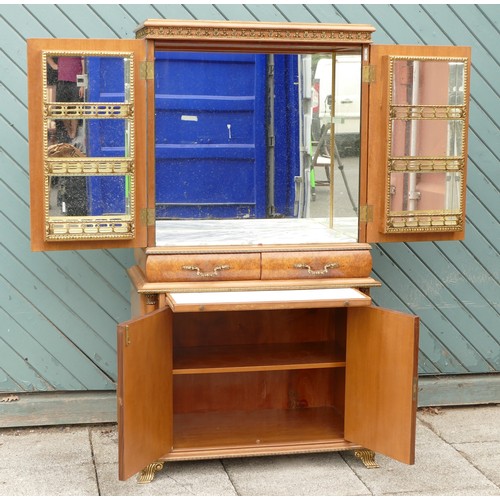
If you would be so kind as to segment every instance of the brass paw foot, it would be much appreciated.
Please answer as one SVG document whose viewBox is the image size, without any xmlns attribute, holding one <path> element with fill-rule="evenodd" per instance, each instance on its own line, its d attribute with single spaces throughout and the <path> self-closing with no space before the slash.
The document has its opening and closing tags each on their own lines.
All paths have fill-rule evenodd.
<svg viewBox="0 0 500 500">
<path fill-rule="evenodd" d="M 164 462 L 153 462 L 142 470 L 137 477 L 137 484 L 146 484 L 151 482 L 154 478 L 155 473 L 163 469 Z"/>
<path fill-rule="evenodd" d="M 381 467 L 376 463 L 375 458 L 375 454 L 373 451 L 365 449 L 361 449 L 363 450 L 359 450 L 355 451 L 355 457 L 361 460 L 365 467 L 369 469 L 377 468 Z"/>
</svg>

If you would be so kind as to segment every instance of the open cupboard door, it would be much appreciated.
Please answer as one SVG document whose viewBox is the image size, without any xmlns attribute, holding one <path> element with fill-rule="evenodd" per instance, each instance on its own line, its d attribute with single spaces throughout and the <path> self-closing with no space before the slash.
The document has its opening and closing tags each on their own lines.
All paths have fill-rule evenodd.
<svg viewBox="0 0 500 500">
<path fill-rule="evenodd" d="M 386 242 L 446 240 L 464 239 L 467 148 L 469 104 L 470 47 L 381 45 L 373 45 L 363 56 L 363 82 L 364 106 L 368 108 L 367 135 L 367 143 L 363 150 L 360 196 L 360 241 L 371 243 Z"/>
<path fill-rule="evenodd" d="M 373 307 L 349 308 L 347 324 L 346 381 L 345 439 L 387 456 L 408 464 L 414 464 L 417 393 L 418 331 L 418 317 L 394 311 Z"/>
<path fill-rule="evenodd" d="M 27 43 L 31 228 L 31 246 L 34 251 L 142 247 L 147 245 L 146 190 L 146 80 L 140 76 L 146 60 L 146 44 L 145 40 L 39 39 L 30 39 Z"/>
<path fill-rule="evenodd" d="M 136 319 L 118 325 L 118 389 L 119 471 L 119 480 L 125 480 L 168 453 L 172 447 L 173 439 L 172 420 L 173 416 L 172 385 L 172 313 L 167 307 Z"/>
</svg>

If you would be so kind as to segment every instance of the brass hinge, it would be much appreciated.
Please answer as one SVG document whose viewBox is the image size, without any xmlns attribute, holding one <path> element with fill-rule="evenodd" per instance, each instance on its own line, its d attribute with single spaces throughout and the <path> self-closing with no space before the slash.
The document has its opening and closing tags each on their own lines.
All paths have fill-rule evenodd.
<svg viewBox="0 0 500 500">
<path fill-rule="evenodd" d="M 413 380 L 413 386 L 412 390 L 413 394 L 412 393 L 412 398 L 415 402 L 417 400 L 418 388 L 418 377 L 414 377 Z"/>
<path fill-rule="evenodd" d="M 366 83 L 370 84 L 375 82 L 375 66 L 373 65 L 364 65 L 362 68 L 362 83 Z"/>
<path fill-rule="evenodd" d="M 128 326 L 125 326 L 125 346 L 128 347 L 131 343 L 130 337 L 129 334 L 129 330 Z"/>
<path fill-rule="evenodd" d="M 373 222 L 373 205 L 364 205 L 359 207 L 359 218 L 360 222 L 365 223 L 369 223 Z"/>
<path fill-rule="evenodd" d="M 154 79 L 154 65 L 153 61 L 144 61 L 140 62 L 140 79 L 145 80 L 150 80 Z"/>
<path fill-rule="evenodd" d="M 142 225 L 150 226 L 154 226 L 155 224 L 155 209 L 153 208 L 144 208 L 140 210 L 140 220 Z"/>
</svg>

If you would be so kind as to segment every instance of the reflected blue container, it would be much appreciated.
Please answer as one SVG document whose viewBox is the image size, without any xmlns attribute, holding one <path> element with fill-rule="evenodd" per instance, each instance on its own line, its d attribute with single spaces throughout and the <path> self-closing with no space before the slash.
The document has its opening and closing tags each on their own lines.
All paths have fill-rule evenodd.
<svg viewBox="0 0 500 500">
<path fill-rule="evenodd" d="M 185 218 L 263 218 L 268 214 L 269 204 L 267 188 L 269 173 L 267 153 L 269 113 L 267 106 L 267 56 L 261 54 L 200 53 L 159 51 L 155 53 L 156 157 L 156 218 L 172 219 Z M 278 56 L 281 65 L 291 68 L 276 84 L 276 97 L 285 111 L 275 121 L 275 134 L 281 138 L 275 159 L 275 175 L 280 181 L 275 184 L 278 213 L 286 216 L 293 212 L 293 177 L 298 174 L 299 149 L 291 149 L 291 143 L 298 141 L 296 56 Z"/>
<path fill-rule="evenodd" d="M 125 84 L 124 59 L 114 57 L 88 57 L 87 62 L 88 86 L 86 101 L 91 102 L 125 102 Z M 127 194 L 128 184 L 124 176 L 92 176 L 87 178 L 87 192 L 88 214 L 95 216 L 127 213 L 128 193 Z M 125 143 L 127 122 L 123 119 L 87 119 L 85 124 L 86 138 L 86 155 L 93 158 L 102 157 L 124 157 L 126 153 Z"/>
</svg>

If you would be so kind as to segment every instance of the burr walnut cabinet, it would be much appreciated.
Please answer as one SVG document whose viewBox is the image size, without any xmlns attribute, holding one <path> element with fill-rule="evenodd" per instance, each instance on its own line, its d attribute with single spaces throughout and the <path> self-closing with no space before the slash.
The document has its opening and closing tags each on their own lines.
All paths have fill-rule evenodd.
<svg viewBox="0 0 500 500">
<path fill-rule="evenodd" d="M 376 451 L 411 465 L 414 461 L 418 342 L 418 317 L 372 306 L 370 288 L 381 285 L 373 278 L 369 243 L 461 239 L 464 234 L 470 51 L 469 47 L 379 46 L 371 43 L 371 25 L 147 20 L 137 30 L 135 40 L 80 40 L 38 39 L 28 40 L 30 160 L 32 249 L 36 251 L 134 247 L 136 264 L 130 269 L 132 320 L 118 325 L 118 372 L 119 477 L 123 480 L 141 471 L 140 481 L 149 481 L 166 461 L 343 450 L 353 449 L 369 467 Z"/>
</svg>

